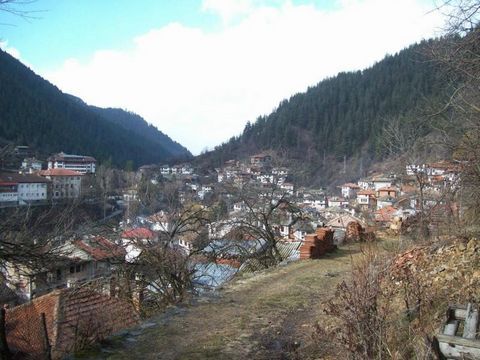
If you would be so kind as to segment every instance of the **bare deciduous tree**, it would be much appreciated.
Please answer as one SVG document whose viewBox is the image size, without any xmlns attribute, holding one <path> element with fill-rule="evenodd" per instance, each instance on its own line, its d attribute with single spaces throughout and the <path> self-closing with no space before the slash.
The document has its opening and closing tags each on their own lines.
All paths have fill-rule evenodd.
<svg viewBox="0 0 480 360">
<path fill-rule="evenodd" d="M 255 184 L 246 184 L 240 189 L 230 188 L 230 190 L 240 202 L 244 204 L 244 212 L 236 218 L 231 220 L 231 225 L 234 230 L 250 241 L 258 242 L 261 251 L 256 253 L 255 255 L 262 265 L 267 268 L 275 265 L 284 260 L 282 253 L 280 252 L 278 244 L 282 237 L 280 233 L 280 224 L 288 225 L 292 224 L 303 216 L 301 209 L 293 202 L 292 195 L 277 184 L 273 183 L 263 187 Z"/>
</svg>

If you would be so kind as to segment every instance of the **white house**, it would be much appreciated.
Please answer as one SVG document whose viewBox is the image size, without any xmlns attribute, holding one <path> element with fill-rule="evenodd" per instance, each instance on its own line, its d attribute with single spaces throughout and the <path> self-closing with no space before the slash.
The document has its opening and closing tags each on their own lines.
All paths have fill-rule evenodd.
<svg viewBox="0 0 480 360">
<path fill-rule="evenodd" d="M 42 177 L 31 174 L 27 174 L 9 173 L 5 172 L 0 174 L 0 203 L 15 204 L 24 205 L 48 200 L 48 186 L 50 181 Z"/>
<path fill-rule="evenodd" d="M 328 198 L 328 206 L 331 207 L 341 207 L 341 208 L 346 206 L 350 203 L 349 202 L 347 199 L 336 197 L 330 197 L 332 198 Z"/>
<path fill-rule="evenodd" d="M 51 182 L 46 179 L 39 176 L 34 175 L 30 175 L 30 177 L 28 178 L 19 179 L 18 188 L 18 199 L 19 203 L 23 205 L 23 204 L 48 200 L 48 184 Z"/>
<path fill-rule="evenodd" d="M 377 198 L 377 209 L 381 209 L 389 206 L 393 206 L 393 205 L 396 201 L 396 199 L 390 196 L 384 196 Z"/>
<path fill-rule="evenodd" d="M 281 189 L 286 191 L 288 194 L 293 195 L 294 193 L 294 184 L 285 182 L 280 185 L 280 187 Z"/>
<path fill-rule="evenodd" d="M 233 205 L 233 211 L 235 212 L 239 212 L 244 211 L 248 208 L 247 207 L 244 201 L 240 201 L 242 202 L 238 202 Z"/>
<path fill-rule="evenodd" d="M 371 182 L 373 183 L 373 187 L 375 191 L 377 191 L 382 188 L 387 187 L 391 187 L 393 183 L 393 180 L 388 178 L 373 178 Z"/>
<path fill-rule="evenodd" d="M 171 167 L 168 165 L 163 165 L 160 167 L 160 171 L 162 175 L 169 175 L 171 172 Z"/>
<path fill-rule="evenodd" d="M 360 189 L 366 190 L 369 189 L 374 189 L 373 184 L 370 179 L 362 179 L 357 182 L 357 183 Z"/>
<path fill-rule="evenodd" d="M 18 203 L 18 183 L 13 181 L 9 181 L 8 179 L 0 178 L 0 205 L 13 205 Z"/>
<path fill-rule="evenodd" d="M 277 167 L 272 169 L 272 173 L 273 175 L 282 176 L 287 176 L 289 173 L 288 169 L 283 167 Z"/>
<path fill-rule="evenodd" d="M 270 184 L 274 182 L 274 176 L 271 174 L 261 174 L 256 176 L 256 180 L 262 183 L 263 184 Z"/>
<path fill-rule="evenodd" d="M 376 206 L 376 195 L 375 191 L 368 189 L 364 190 L 361 190 L 357 192 L 357 204 L 363 208 L 375 208 Z"/>
<path fill-rule="evenodd" d="M 194 170 L 192 166 L 189 164 L 183 164 L 181 168 L 181 173 L 184 175 L 189 175 L 193 174 Z"/>
<path fill-rule="evenodd" d="M 151 224 L 151 228 L 153 231 L 162 232 L 169 231 L 170 227 L 171 226 L 170 221 L 166 213 L 162 210 L 148 217 L 147 219 Z"/>
<path fill-rule="evenodd" d="M 226 178 L 226 174 L 222 171 L 218 171 L 217 174 L 217 181 L 218 183 L 222 183 Z"/>
<path fill-rule="evenodd" d="M 360 186 L 356 184 L 351 183 L 347 183 L 340 186 L 342 195 L 343 198 L 348 199 L 354 198 L 356 194 L 356 191 L 360 189 Z"/>
<path fill-rule="evenodd" d="M 35 158 L 26 158 L 22 161 L 21 170 L 24 171 L 30 172 L 38 171 L 42 170 L 42 161 L 38 160 Z"/>
</svg>

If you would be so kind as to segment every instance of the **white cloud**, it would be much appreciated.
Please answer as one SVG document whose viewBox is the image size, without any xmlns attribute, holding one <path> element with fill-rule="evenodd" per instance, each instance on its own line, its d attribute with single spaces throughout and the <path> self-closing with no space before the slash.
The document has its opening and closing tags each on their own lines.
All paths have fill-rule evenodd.
<svg viewBox="0 0 480 360">
<path fill-rule="evenodd" d="M 134 39 L 132 48 L 127 50 L 98 50 L 86 63 L 70 58 L 59 69 L 43 74 L 65 91 L 72 93 L 95 105 L 123 107 L 136 112 L 197 154 L 206 146 L 211 147 L 241 132 L 245 123 L 271 111 L 280 101 L 338 72 L 365 68 L 379 60 L 387 53 L 393 53 L 416 41 L 432 36 L 442 21 L 439 14 L 427 13 L 429 9 L 416 0 L 347 0 L 335 10 L 323 11 L 311 5 L 294 5 L 287 1 L 276 7 L 256 4 L 248 0 L 204 0 L 203 9 L 217 12 L 226 22 L 220 30 L 210 32 L 176 23 L 153 30 Z M 241 15 L 234 23 L 227 23 L 230 18 Z"/>
<path fill-rule="evenodd" d="M 9 54 L 19 60 L 21 59 L 19 50 L 15 48 L 8 45 L 8 41 L 0 41 L 0 49 L 1 49 Z"/>
</svg>

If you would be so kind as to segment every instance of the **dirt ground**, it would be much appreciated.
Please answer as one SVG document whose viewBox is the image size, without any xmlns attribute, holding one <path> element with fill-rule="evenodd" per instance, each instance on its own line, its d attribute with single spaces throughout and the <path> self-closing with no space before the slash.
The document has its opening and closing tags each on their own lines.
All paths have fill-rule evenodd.
<svg viewBox="0 0 480 360">
<path fill-rule="evenodd" d="M 316 322 L 324 323 L 330 320 L 323 312 L 322 302 L 332 296 L 338 283 L 347 278 L 351 268 L 351 261 L 360 254 L 358 244 L 345 247 L 319 260 L 298 261 L 271 270 L 239 277 L 212 295 L 200 297 L 191 305 L 171 309 L 165 314 L 151 320 L 139 331 L 131 331 L 128 337 L 116 342 L 113 340 L 92 358 L 101 359 L 310 359 L 318 359 L 323 358 L 321 349 L 311 340 Z"/>
</svg>

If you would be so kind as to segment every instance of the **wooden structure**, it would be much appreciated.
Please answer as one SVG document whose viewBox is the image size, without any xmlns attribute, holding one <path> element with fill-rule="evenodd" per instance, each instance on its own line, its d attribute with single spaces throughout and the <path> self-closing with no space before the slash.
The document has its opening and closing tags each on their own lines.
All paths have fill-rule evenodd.
<svg viewBox="0 0 480 360">
<path fill-rule="evenodd" d="M 479 309 L 470 303 L 466 306 L 458 305 L 449 306 L 447 313 L 447 320 L 437 336 L 440 354 L 445 359 L 480 359 L 480 340 L 478 336 L 479 314 Z"/>
</svg>

